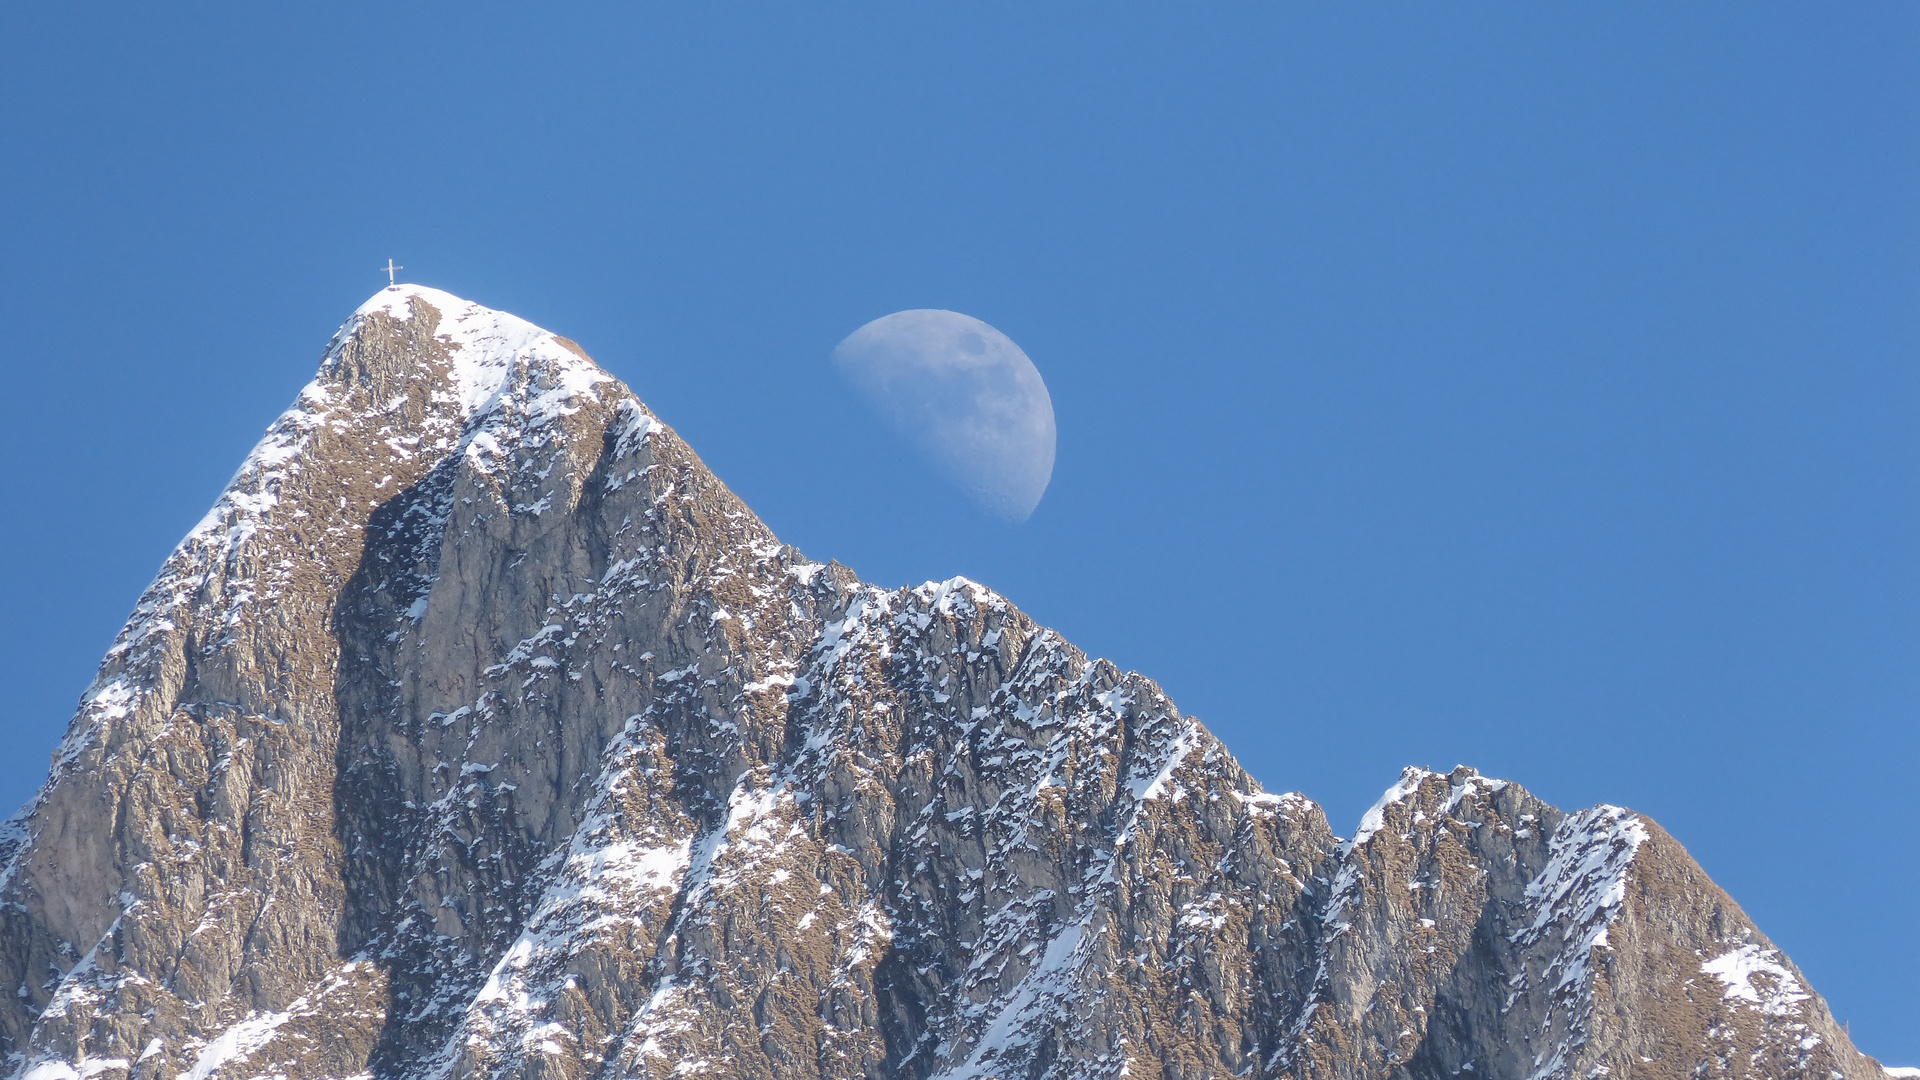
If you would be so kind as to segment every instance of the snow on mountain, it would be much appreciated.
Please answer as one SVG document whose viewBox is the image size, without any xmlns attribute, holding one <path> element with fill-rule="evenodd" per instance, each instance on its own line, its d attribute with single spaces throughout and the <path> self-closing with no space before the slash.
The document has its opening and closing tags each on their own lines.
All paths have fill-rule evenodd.
<svg viewBox="0 0 1920 1080">
<path fill-rule="evenodd" d="M 636 397 L 563 337 L 438 291 L 402 285 L 362 304 L 325 350 L 318 372 L 161 570 L 103 663 L 40 794 L 0 835 L 0 1055 L 25 1080 L 377 1077 L 1439 1077 L 1878 1077 L 1794 968 L 1655 823 L 1615 806 L 1564 814 L 1504 780 L 1409 768 L 1343 843 L 1309 799 L 1263 792 L 1214 737 L 1145 678 L 1085 655 L 984 586 L 962 579 L 886 590 L 786 547 Z"/>
</svg>

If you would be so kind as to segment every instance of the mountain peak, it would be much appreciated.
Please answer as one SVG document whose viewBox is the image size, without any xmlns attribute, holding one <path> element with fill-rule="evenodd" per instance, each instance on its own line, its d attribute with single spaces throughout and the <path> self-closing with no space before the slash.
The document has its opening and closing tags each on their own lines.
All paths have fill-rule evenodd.
<svg viewBox="0 0 1920 1080">
<path fill-rule="evenodd" d="M 43 791 L 0 835 L 1 1054 L 19 1080 L 674 1077 L 954 1080 L 1228 1076 L 1290 1080 L 1458 1077 L 1732 1077 L 1879 1080 L 1798 972 L 1654 823 L 1611 806 L 1565 813 L 1503 780 L 1409 768 L 1343 844 L 1309 799 L 1265 794 L 1219 741 L 1148 679 L 1086 655 L 996 593 L 963 578 L 887 590 L 786 547 L 637 398 L 570 343 L 525 321 L 422 286 L 395 286 L 362 305 L 327 346 L 318 376 L 269 430 L 209 514 L 169 558 L 100 667 Z"/>
<path fill-rule="evenodd" d="M 441 311 L 451 311 L 465 307 L 479 308 L 480 306 L 450 293 L 424 285 L 402 282 L 378 289 L 352 313 L 356 317 L 379 311 L 401 320 L 411 317 L 406 303 L 417 296 Z"/>
<path fill-rule="evenodd" d="M 426 286 L 401 284 L 381 289 L 360 306 L 335 335 L 321 370 L 324 379 L 351 342 L 367 333 L 404 325 L 417 342 L 414 350 L 400 351 L 412 370 L 439 376 L 464 418 L 479 414 L 499 405 L 516 376 L 542 379 L 545 408 L 565 408 L 565 398 L 588 392 L 595 384 L 612 380 L 576 343 L 510 314 Z M 369 350 L 383 357 L 392 356 L 392 349 Z M 422 359 L 438 359 L 444 362 L 421 364 Z"/>
</svg>

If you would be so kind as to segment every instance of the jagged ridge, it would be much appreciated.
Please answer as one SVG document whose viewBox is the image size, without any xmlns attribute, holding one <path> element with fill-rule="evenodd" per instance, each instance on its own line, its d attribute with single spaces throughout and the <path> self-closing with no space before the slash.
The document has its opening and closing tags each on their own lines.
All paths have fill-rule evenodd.
<svg viewBox="0 0 1920 1080">
<path fill-rule="evenodd" d="M 19 991 L 0 1007 L 0 1046 L 22 1078 L 618 1076 L 1768 1076 L 1875 1077 L 1803 979 L 1656 824 L 1613 806 L 1566 815 L 1501 780 L 1409 769 L 1344 843 L 1305 797 L 1265 794 L 1208 732 L 1144 678 L 1088 658 L 988 589 L 964 580 L 886 591 L 783 546 L 635 397 L 567 340 L 446 294 L 409 285 L 377 294 L 335 335 L 312 382 L 161 571 L 103 664 L 41 793 L 0 836 L 0 973 Z"/>
</svg>

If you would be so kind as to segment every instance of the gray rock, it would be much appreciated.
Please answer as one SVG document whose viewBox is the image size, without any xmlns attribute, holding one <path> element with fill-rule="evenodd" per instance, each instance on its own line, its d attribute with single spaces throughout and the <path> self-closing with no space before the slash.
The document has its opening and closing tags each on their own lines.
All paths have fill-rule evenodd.
<svg viewBox="0 0 1920 1080">
<path fill-rule="evenodd" d="M 0 1055 L 22 1080 L 590 1077 L 1581 1077 L 1878 1077 L 1796 970 L 1654 822 L 1612 806 L 1565 814 L 1504 781 L 1410 769 L 1345 843 L 1308 799 L 1264 793 L 1214 737 L 1144 678 L 1089 658 L 988 589 L 962 579 L 886 591 L 783 545 L 645 406 L 565 339 L 434 290 L 405 286 L 377 294 L 334 337 L 315 380 L 269 431 L 207 518 L 171 556 L 101 666 L 40 793 L 0 835 Z"/>
</svg>

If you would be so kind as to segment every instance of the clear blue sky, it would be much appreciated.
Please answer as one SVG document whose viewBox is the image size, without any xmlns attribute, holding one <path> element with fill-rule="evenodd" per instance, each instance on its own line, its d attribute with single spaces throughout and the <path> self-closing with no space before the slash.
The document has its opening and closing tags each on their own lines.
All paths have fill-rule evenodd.
<svg viewBox="0 0 1920 1080">
<path fill-rule="evenodd" d="M 963 573 L 996 587 L 1088 649 L 1158 678 L 1271 788 L 1305 790 L 1346 830 L 1404 763 L 1473 764 L 1567 806 L 1625 803 L 1663 822 L 1803 966 L 1866 1051 L 1920 1065 L 1920 432 L 1920 8 L 1907 3 L 1683 5 L 1208 5 L 1201 11 L 1103 5 L 568 5 L 563 12 L 423 5 L 0 6 L 0 281 L 4 342 L 0 797 L 25 801 L 90 674 L 142 587 L 314 368 L 324 341 L 397 258 L 409 278 L 512 311 L 576 339 L 675 425 L 786 540 L 889 585 Z M 1058 415 L 1058 464 L 1048 496 L 1025 526 L 985 519 L 850 402 L 826 360 L 835 342 L 870 318 L 913 306 L 963 310 L 1006 331 L 1044 372 Z"/>
</svg>

